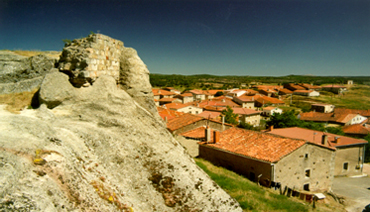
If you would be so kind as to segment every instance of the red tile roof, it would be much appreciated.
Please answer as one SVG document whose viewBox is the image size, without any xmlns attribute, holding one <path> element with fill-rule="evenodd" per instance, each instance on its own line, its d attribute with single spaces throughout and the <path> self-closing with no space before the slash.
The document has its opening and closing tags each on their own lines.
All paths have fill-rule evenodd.
<svg viewBox="0 0 370 212">
<path fill-rule="evenodd" d="M 180 100 L 176 98 L 162 98 L 157 101 L 162 102 L 172 102 L 176 100 Z"/>
<path fill-rule="evenodd" d="M 335 108 L 334 113 L 339 114 L 339 113 L 344 114 L 359 114 L 366 117 L 370 117 L 370 109 L 364 110 L 351 109 L 341 108 Z"/>
<path fill-rule="evenodd" d="M 161 89 L 152 89 L 153 95 L 155 96 L 162 95 L 166 96 L 171 95 L 177 95 L 176 93 Z"/>
<path fill-rule="evenodd" d="M 313 90 L 296 90 L 292 93 L 309 93 L 313 92 Z"/>
<path fill-rule="evenodd" d="M 322 86 L 322 88 L 346 88 L 346 86 L 336 85 L 325 85 L 327 86 Z"/>
<path fill-rule="evenodd" d="M 291 90 L 284 88 L 282 89 L 281 90 L 280 88 L 279 93 L 289 94 L 292 94 L 293 92 Z"/>
<path fill-rule="evenodd" d="M 352 134 L 365 135 L 370 134 L 370 125 L 364 124 L 353 124 L 355 125 L 350 125 L 343 127 L 343 132 L 347 134 Z"/>
<path fill-rule="evenodd" d="M 206 136 L 205 131 L 206 127 L 200 127 L 198 128 L 197 128 L 193 130 L 188 131 L 181 134 L 180 135 L 188 138 L 197 139 L 205 140 L 206 138 Z M 213 129 L 209 129 L 211 130 L 211 139 L 213 139 Z"/>
<path fill-rule="evenodd" d="M 271 107 L 264 107 L 263 110 L 273 110 L 278 107 L 269 106 Z"/>
<path fill-rule="evenodd" d="M 220 133 L 220 137 L 217 143 L 202 144 L 209 146 L 245 156 L 256 159 L 269 162 L 276 162 L 280 160 L 306 143 L 307 142 L 303 140 L 287 138 L 283 137 L 255 131 L 246 130 L 238 128 L 231 128 Z"/>
<path fill-rule="evenodd" d="M 209 100 L 205 100 L 199 103 L 199 107 L 212 106 L 227 107 L 225 106 L 235 107 L 239 107 L 239 105 L 234 102 L 230 99 L 228 98 L 226 98 L 221 100 L 217 99 Z"/>
<path fill-rule="evenodd" d="M 259 96 L 258 99 L 256 95 L 256 101 L 260 103 L 261 104 L 284 104 L 286 103 L 278 99 L 270 97 L 264 96 Z"/>
<path fill-rule="evenodd" d="M 205 118 L 209 119 L 207 118 L 214 119 L 218 117 L 221 116 L 221 112 L 208 111 L 204 111 L 201 113 L 197 115 L 202 117 Z"/>
<path fill-rule="evenodd" d="M 296 139 L 303 139 L 315 144 L 323 146 L 322 145 L 322 137 L 324 134 L 328 136 L 328 147 L 334 147 L 332 148 L 339 147 L 348 146 L 352 145 L 367 144 L 368 142 L 364 140 L 360 139 L 351 138 L 351 137 L 337 135 L 329 133 L 324 133 L 324 132 L 307 129 L 305 129 L 297 127 L 293 127 L 291 128 L 285 128 L 273 129 L 273 130 L 268 132 L 268 133 Z M 335 143 L 336 137 L 340 137 L 340 141 Z"/>
<path fill-rule="evenodd" d="M 189 92 L 197 95 L 201 95 L 205 93 L 204 92 L 203 90 L 194 90 L 196 89 L 188 91 Z"/>
<path fill-rule="evenodd" d="M 255 101 L 255 97 L 251 96 L 241 96 L 239 97 L 235 97 L 232 99 L 237 99 L 243 102 L 254 102 Z"/>
<path fill-rule="evenodd" d="M 175 110 L 183 108 L 188 106 L 188 105 L 180 103 L 171 103 L 163 105 L 168 109 L 175 109 Z"/>
<path fill-rule="evenodd" d="M 171 132 L 175 131 L 175 130 L 179 129 L 188 125 L 204 119 L 203 117 L 198 116 L 187 113 L 183 115 L 172 119 L 170 120 L 168 120 L 167 127 Z"/>
<path fill-rule="evenodd" d="M 301 113 L 300 116 L 300 120 L 309 121 L 328 122 L 335 122 L 344 124 L 346 123 L 358 115 L 359 114 L 350 114 L 332 113 L 323 113 L 311 111 L 312 112 Z"/>
<path fill-rule="evenodd" d="M 185 113 L 172 110 L 168 109 L 165 109 L 161 107 L 157 107 L 158 112 L 162 119 L 165 120 L 167 116 L 167 120 L 169 120 L 180 116 L 184 114 L 185 114 Z"/>
<path fill-rule="evenodd" d="M 240 115 L 250 115 L 255 114 L 257 115 L 261 113 L 260 111 L 252 110 L 254 109 L 240 108 L 231 108 L 233 109 L 233 113 Z"/>
</svg>

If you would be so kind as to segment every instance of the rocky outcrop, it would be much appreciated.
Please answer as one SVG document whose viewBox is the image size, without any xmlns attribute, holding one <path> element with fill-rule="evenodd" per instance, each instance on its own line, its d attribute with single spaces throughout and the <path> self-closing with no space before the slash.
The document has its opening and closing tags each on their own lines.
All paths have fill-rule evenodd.
<svg viewBox="0 0 370 212">
<path fill-rule="evenodd" d="M 31 91 L 39 88 L 43 77 L 53 68 L 56 61 L 55 59 L 44 55 L 38 55 L 30 57 L 21 56 L 14 53 L 10 51 L 0 51 L 0 94 L 18 93 L 26 91 Z"/>
<path fill-rule="evenodd" d="M 147 69 L 135 52 L 128 52 L 126 57 L 128 65 L 120 79 L 121 86 L 117 86 L 117 78 L 109 75 L 99 75 L 90 86 L 77 88 L 70 83 L 70 77 L 60 72 L 53 72 L 46 75 L 39 92 L 41 106 L 35 110 L 23 110 L 19 116 L 0 109 L 0 211 L 146 211 L 242 211 L 237 202 L 227 194 L 203 172 L 151 111 L 144 106 L 144 101 L 140 102 L 141 97 L 150 98 L 144 95 L 149 88 L 147 82 Z M 135 87 L 135 80 L 146 89 Z"/>
</svg>

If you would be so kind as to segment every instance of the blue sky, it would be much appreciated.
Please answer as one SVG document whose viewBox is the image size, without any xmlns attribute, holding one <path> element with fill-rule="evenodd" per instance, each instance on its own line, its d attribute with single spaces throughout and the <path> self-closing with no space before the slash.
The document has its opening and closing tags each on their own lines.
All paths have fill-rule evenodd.
<svg viewBox="0 0 370 212">
<path fill-rule="evenodd" d="M 91 31 L 101 33 L 123 41 L 125 46 L 135 48 L 142 59 L 147 65 L 151 73 L 178 74 L 249 75 L 254 76 L 282 76 L 291 74 L 329 76 L 369 76 L 370 62 L 370 1 L 358 0 L 286 0 L 194 1 L 165 0 L 157 1 L 142 0 L 128 1 L 107 0 L 103 1 L 91 0 L 0 0 L 0 49 L 47 50 L 62 50 L 63 44 L 62 39 L 73 39 L 87 36 Z"/>
</svg>

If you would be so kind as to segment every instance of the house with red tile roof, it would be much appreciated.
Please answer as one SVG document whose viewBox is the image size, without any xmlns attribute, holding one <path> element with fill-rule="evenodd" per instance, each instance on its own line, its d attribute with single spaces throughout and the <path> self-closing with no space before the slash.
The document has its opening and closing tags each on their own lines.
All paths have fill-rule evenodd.
<svg viewBox="0 0 370 212">
<path fill-rule="evenodd" d="M 231 98 L 234 97 L 238 97 L 243 95 L 248 91 L 236 89 L 233 89 L 225 91 L 226 95 L 227 96 Z"/>
<path fill-rule="evenodd" d="M 167 121 L 167 128 L 171 133 L 179 135 L 179 134 L 193 130 L 200 127 L 205 127 L 207 126 L 213 129 L 220 131 L 222 131 L 231 127 L 232 127 L 232 125 L 221 122 L 215 120 L 203 118 L 203 117 L 187 113 L 183 115 L 172 119 Z"/>
<path fill-rule="evenodd" d="M 296 127 L 286 128 L 273 129 L 267 133 L 294 139 L 302 139 L 315 144 L 319 145 L 323 145 L 335 149 L 335 157 L 334 176 L 354 176 L 363 174 L 363 167 L 365 152 L 365 146 L 368 142 L 362 139 L 357 139 L 345 136 L 342 136 L 329 133 Z"/>
<path fill-rule="evenodd" d="M 175 89 L 176 88 L 171 87 L 167 87 L 162 89 L 165 90 L 178 94 L 182 93 L 180 91 Z"/>
<path fill-rule="evenodd" d="M 299 90 L 305 90 L 305 88 L 299 85 L 292 83 L 287 83 L 289 84 L 284 84 L 283 87 L 292 91 Z"/>
<path fill-rule="evenodd" d="M 176 95 L 175 98 L 181 99 L 183 104 L 190 103 L 188 102 L 192 102 L 194 101 L 193 94 L 191 93 L 184 93 L 182 94 Z"/>
<path fill-rule="evenodd" d="M 365 123 L 361 123 L 361 124 L 348 125 L 343 127 L 343 132 L 347 135 L 355 137 L 361 137 L 361 138 L 365 137 L 370 134 L 370 125 Z"/>
<path fill-rule="evenodd" d="M 261 115 L 261 111 L 257 111 L 252 109 L 242 108 L 232 108 L 234 113 L 238 115 L 239 122 L 243 123 L 247 123 L 255 127 L 257 127 L 260 125 Z"/>
<path fill-rule="evenodd" d="M 204 108 L 204 107 L 208 106 L 212 106 L 218 108 L 226 109 L 227 106 L 234 107 L 238 107 L 240 106 L 231 100 L 232 99 L 226 98 L 213 98 L 215 99 L 202 101 L 198 103 L 194 103 L 196 104 L 200 107 Z"/>
<path fill-rule="evenodd" d="M 199 114 L 203 112 L 203 109 L 200 107 L 195 106 L 190 104 L 174 103 L 168 103 L 170 104 L 165 104 L 164 107 L 168 109 L 174 110 L 179 112 L 195 114 Z"/>
<path fill-rule="evenodd" d="M 327 113 L 331 113 L 335 111 L 334 110 L 335 106 L 331 104 L 325 104 L 321 103 L 323 104 L 312 104 L 311 106 L 311 110 L 315 112 Z"/>
<path fill-rule="evenodd" d="M 288 89 L 284 88 L 282 89 L 280 89 L 278 93 L 280 95 L 292 95 L 293 93 L 294 92 Z"/>
<path fill-rule="evenodd" d="M 260 89 L 257 91 L 261 94 L 265 95 L 269 97 L 277 97 L 278 95 L 278 91 L 274 89 Z"/>
<path fill-rule="evenodd" d="M 335 108 L 334 111 L 334 113 L 339 114 L 358 114 L 365 117 L 370 118 L 370 109 L 365 110 L 353 109 L 339 108 Z"/>
<path fill-rule="evenodd" d="M 253 96 L 248 96 L 242 95 L 244 96 L 237 97 L 233 97 L 233 101 L 238 104 L 243 108 L 254 109 L 255 107 L 254 108 L 255 101 L 255 97 Z"/>
<path fill-rule="evenodd" d="M 344 92 L 347 91 L 347 87 L 346 86 L 336 85 L 325 85 L 327 86 L 322 86 L 322 90 L 329 91 L 336 94 L 339 94 Z"/>
<path fill-rule="evenodd" d="M 306 89 L 307 90 L 321 90 L 321 86 L 312 85 L 304 83 L 299 83 L 298 85 Z"/>
<path fill-rule="evenodd" d="M 167 122 L 169 120 L 180 116 L 184 114 L 183 112 L 173 111 L 175 110 L 166 109 L 162 107 L 157 107 L 158 112 L 160 116 L 163 120 Z"/>
<path fill-rule="evenodd" d="M 284 105 L 285 103 L 285 102 L 276 98 L 269 97 L 265 96 L 259 96 L 257 97 L 256 95 L 255 106 L 256 107 L 260 107 L 273 106 Z"/>
<path fill-rule="evenodd" d="M 246 130 L 238 128 L 231 128 L 222 132 L 215 132 L 214 136 L 207 141 L 199 143 L 199 156 L 208 160 L 217 165 L 225 167 L 247 177 L 251 180 L 269 187 L 271 183 L 279 183 L 284 187 L 294 188 L 299 190 L 318 191 L 330 190 L 332 184 L 335 149 L 327 146 L 314 143 L 301 139 L 296 139 L 254 131 Z"/>
<path fill-rule="evenodd" d="M 172 98 L 176 95 L 177 95 L 176 93 L 161 89 L 152 89 L 153 95 L 154 95 L 154 99 L 157 99 L 158 100 L 162 98 Z"/>
<path fill-rule="evenodd" d="M 351 114 L 331 113 L 323 113 L 315 112 L 311 111 L 311 112 L 302 113 L 298 116 L 300 120 L 306 121 L 310 121 L 326 123 L 332 123 L 344 126 L 349 125 L 358 124 L 363 122 L 367 120 L 367 118 L 358 114 Z"/>
<path fill-rule="evenodd" d="M 298 95 L 312 97 L 320 96 L 320 93 L 318 91 L 312 90 L 295 90 L 293 93 L 293 95 Z"/>
<path fill-rule="evenodd" d="M 205 96 L 204 91 L 200 90 L 199 90 L 193 89 L 195 90 L 190 90 L 183 93 L 191 93 L 193 95 L 193 99 L 196 100 L 205 100 L 206 98 L 206 94 Z"/>
<path fill-rule="evenodd" d="M 161 105 L 172 103 L 182 103 L 182 101 L 180 99 L 176 98 L 162 98 L 158 100 L 160 106 Z"/>
</svg>

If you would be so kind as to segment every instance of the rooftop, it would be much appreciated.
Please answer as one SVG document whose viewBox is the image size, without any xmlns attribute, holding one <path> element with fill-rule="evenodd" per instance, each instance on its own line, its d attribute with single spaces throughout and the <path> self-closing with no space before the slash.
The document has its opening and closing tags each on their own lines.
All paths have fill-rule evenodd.
<svg viewBox="0 0 370 212">
<path fill-rule="evenodd" d="M 175 131 L 175 130 L 179 129 L 188 125 L 204 119 L 205 118 L 196 115 L 188 114 L 190 113 L 186 113 L 181 116 L 174 118 L 170 120 L 168 120 L 167 127 L 171 132 Z"/>
<path fill-rule="evenodd" d="M 307 140 L 308 142 L 317 144 L 322 146 L 322 136 L 327 134 L 328 138 L 328 147 L 333 147 L 331 148 L 363 144 L 367 144 L 368 142 L 364 140 L 360 139 L 357 139 L 345 136 L 338 135 L 324 132 L 307 129 L 297 127 L 293 127 L 291 128 L 285 128 L 273 129 L 273 130 L 268 132 L 268 133 L 282 136 L 290 138 L 301 139 Z M 340 138 L 339 143 L 338 141 L 336 142 L 337 138 Z"/>
<path fill-rule="evenodd" d="M 287 138 L 283 137 L 255 131 L 241 129 L 239 128 L 231 128 L 220 133 L 220 137 L 218 142 L 214 143 L 204 144 L 205 145 L 224 150 L 230 152 L 242 155 L 256 159 L 268 162 L 276 162 L 292 152 L 302 146 L 307 142 L 303 140 Z"/>
</svg>

